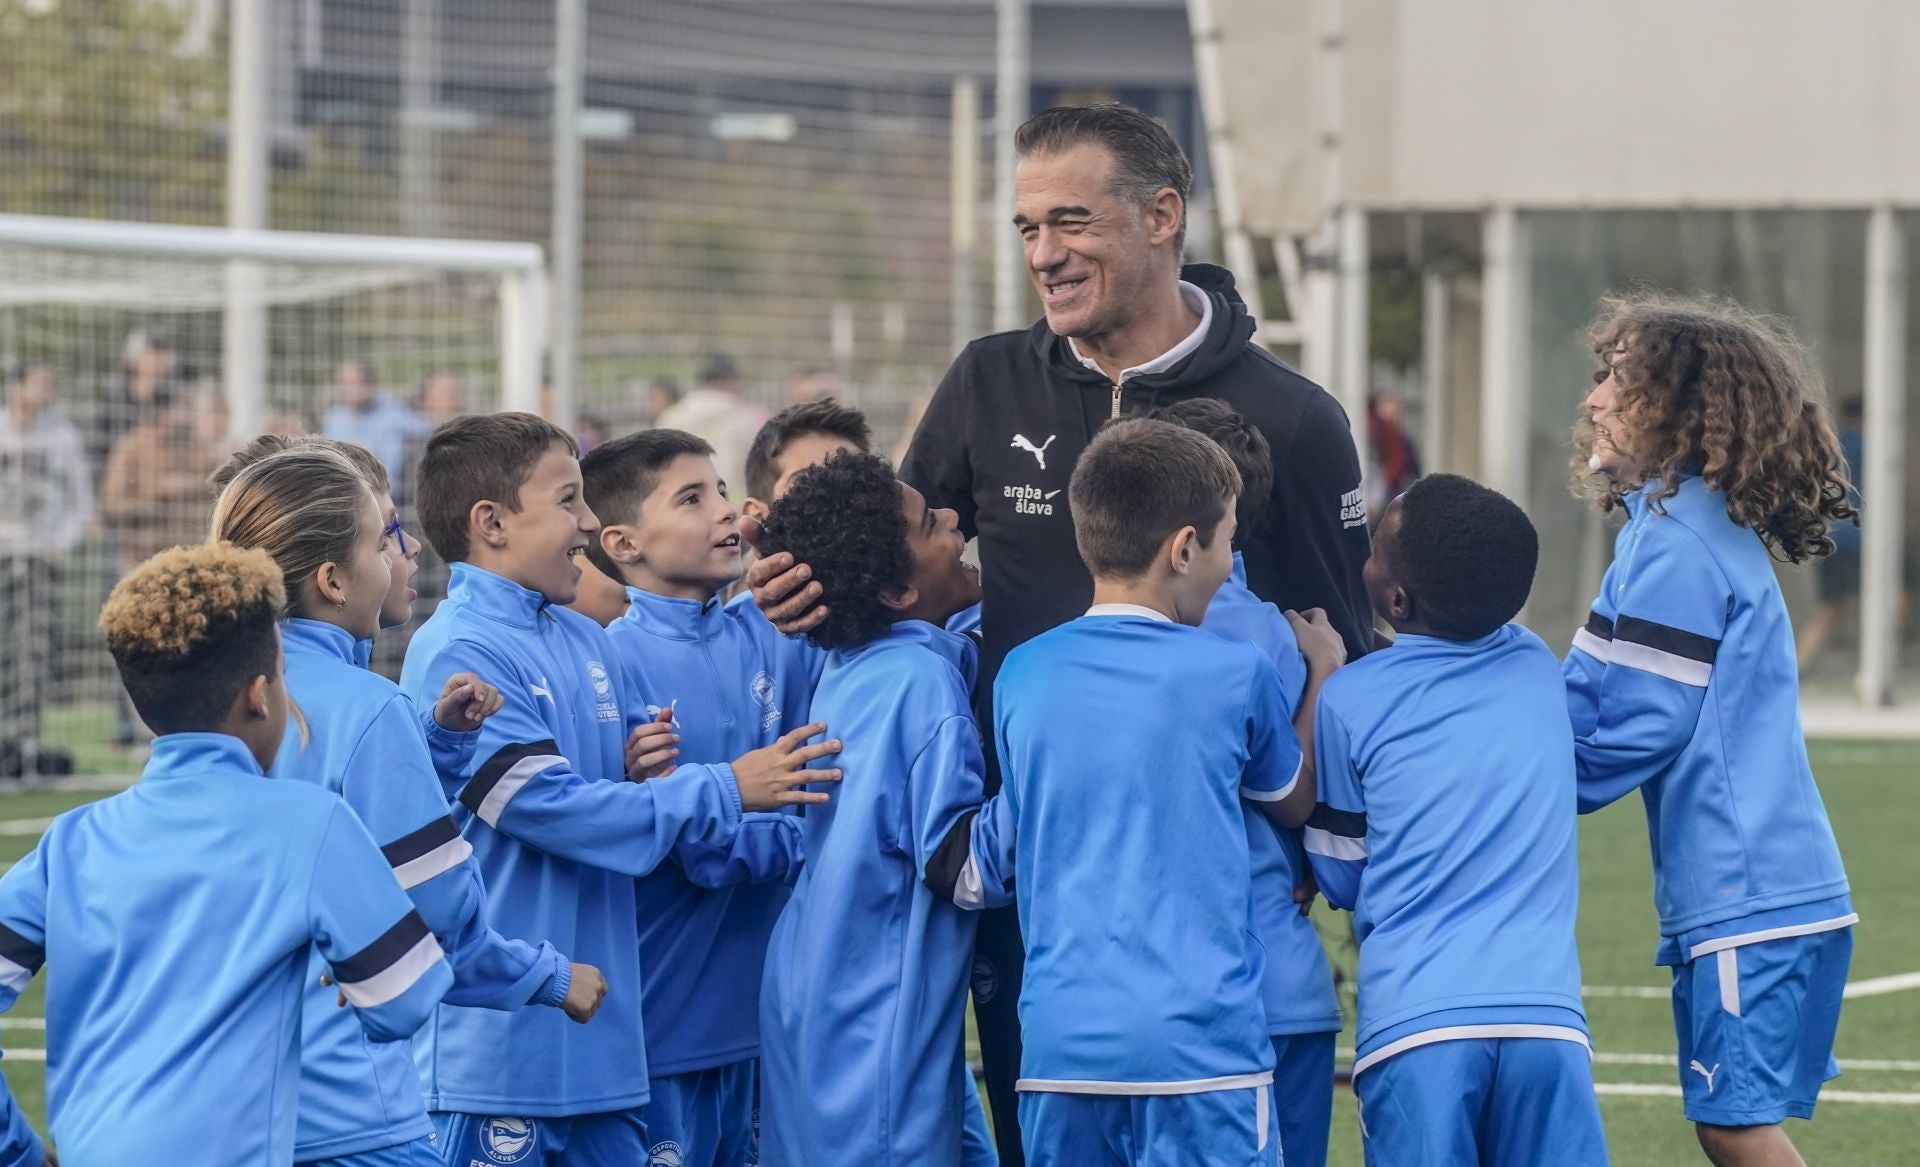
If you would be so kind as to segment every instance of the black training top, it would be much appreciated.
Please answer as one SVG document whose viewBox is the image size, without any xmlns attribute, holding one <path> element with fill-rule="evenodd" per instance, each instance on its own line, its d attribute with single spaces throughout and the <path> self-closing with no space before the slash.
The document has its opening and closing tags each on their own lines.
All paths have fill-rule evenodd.
<svg viewBox="0 0 1920 1167">
<path fill-rule="evenodd" d="M 1121 388 L 1081 362 L 1043 319 L 1024 332 L 999 333 L 974 341 L 955 359 L 930 403 L 899 472 L 935 506 L 956 509 L 964 534 L 979 538 L 983 580 L 983 693 L 1012 647 L 1084 613 L 1091 601 L 1092 581 L 1076 549 L 1066 492 L 1074 461 L 1111 416 L 1137 414 L 1188 397 L 1220 398 L 1259 427 L 1271 445 L 1275 466 L 1272 501 L 1253 531 L 1240 540 L 1251 590 L 1284 609 L 1325 608 L 1354 658 L 1372 647 L 1372 620 L 1360 570 L 1370 552 L 1359 463 L 1344 410 L 1330 394 L 1250 341 L 1254 325 L 1225 268 L 1189 264 L 1181 276 L 1213 298 L 1210 332 L 1198 349 L 1167 372 L 1134 376 Z"/>
</svg>

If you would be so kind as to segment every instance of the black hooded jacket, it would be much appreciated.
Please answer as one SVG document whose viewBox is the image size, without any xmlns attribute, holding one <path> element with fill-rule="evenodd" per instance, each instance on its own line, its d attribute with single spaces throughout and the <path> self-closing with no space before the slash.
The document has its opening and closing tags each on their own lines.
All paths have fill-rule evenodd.
<svg viewBox="0 0 1920 1167">
<path fill-rule="evenodd" d="M 1032 637 L 1083 614 L 1091 603 L 1092 581 L 1077 551 L 1066 491 L 1074 463 L 1097 431 L 1111 416 L 1136 414 L 1194 396 L 1220 398 L 1261 429 L 1272 449 L 1276 472 L 1270 505 L 1251 533 L 1240 538 L 1251 590 L 1284 609 L 1325 608 L 1354 658 L 1372 646 L 1372 619 L 1360 571 L 1371 550 L 1361 491 L 1361 469 L 1344 410 L 1330 394 L 1250 341 L 1254 325 L 1228 271 L 1211 265 L 1188 265 L 1181 276 L 1213 298 L 1210 333 L 1198 349 L 1165 373 L 1134 376 L 1122 388 L 1081 363 L 1043 319 L 1024 332 L 999 333 L 974 341 L 955 359 L 932 399 L 901 468 L 901 477 L 924 493 L 930 505 L 956 509 L 963 533 L 979 539 L 984 597 L 981 689 L 987 692 L 1005 654 Z"/>
</svg>

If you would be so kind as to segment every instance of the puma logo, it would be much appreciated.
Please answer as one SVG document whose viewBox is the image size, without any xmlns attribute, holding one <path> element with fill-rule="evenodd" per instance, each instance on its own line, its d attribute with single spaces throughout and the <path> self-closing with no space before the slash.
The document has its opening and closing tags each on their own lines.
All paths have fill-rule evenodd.
<svg viewBox="0 0 1920 1167">
<path fill-rule="evenodd" d="M 1714 1076 L 1720 1068 L 1719 1062 L 1710 1070 L 1703 1065 L 1699 1060 L 1691 1060 L 1689 1069 L 1700 1074 L 1706 1081 L 1710 1097 L 1714 1091 Z"/>
<path fill-rule="evenodd" d="M 1034 455 L 1041 470 L 1046 469 L 1045 452 L 1056 439 L 1057 435 L 1051 435 L 1038 447 L 1034 446 L 1030 440 L 1021 434 L 1015 434 L 1012 440 L 1011 448 L 1024 450 Z"/>
</svg>

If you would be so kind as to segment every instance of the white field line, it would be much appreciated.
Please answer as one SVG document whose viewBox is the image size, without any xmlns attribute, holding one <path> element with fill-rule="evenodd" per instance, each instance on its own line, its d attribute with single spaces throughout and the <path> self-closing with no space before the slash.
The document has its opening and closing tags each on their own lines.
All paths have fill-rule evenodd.
<svg viewBox="0 0 1920 1167">
<path fill-rule="evenodd" d="M 1843 992 L 1843 998 L 1867 997 L 1920 988 L 1920 971 L 1850 982 Z"/>
<path fill-rule="evenodd" d="M 40 836 L 53 824 L 53 818 L 39 818 L 37 819 L 0 819 L 0 836 Z"/>
<path fill-rule="evenodd" d="M 0 1017 L 0 1030 L 21 1029 L 44 1030 L 46 1025 L 45 1019 L 36 1017 Z"/>
<path fill-rule="evenodd" d="M 1872 1092 L 1823 1089 L 1819 1095 L 1819 1102 L 1850 1102 L 1895 1105 L 1920 1105 L 1920 1093 L 1898 1092 Z M 1646 1084 L 1612 1083 L 1597 1083 L 1594 1089 L 1599 1095 L 1683 1098 L 1683 1091 L 1677 1086 Z"/>
<path fill-rule="evenodd" d="M 1625 1053 L 1594 1051 L 1590 1057 L 1594 1065 L 1677 1067 L 1677 1054 Z M 1920 1060 L 1856 1059 L 1841 1059 L 1838 1064 L 1844 1072 L 1881 1072 L 1920 1073 Z M 1352 1048 L 1338 1048 L 1335 1055 L 1344 1063 L 1350 1063 L 1356 1054 Z M 1829 1092 L 1822 1091 L 1822 1098 L 1827 1097 Z"/>
<path fill-rule="evenodd" d="M 1843 993 L 1843 998 L 1849 999 L 1882 995 L 1911 990 L 1920 989 L 1920 971 L 1849 982 Z M 1593 999 L 1625 999 L 1668 1000 L 1672 994 L 1670 988 L 1659 986 L 1583 986 L 1581 992 L 1583 997 Z"/>
<path fill-rule="evenodd" d="M 1582 985 L 1581 992 L 1582 998 L 1609 999 L 1628 999 L 1667 1000 L 1671 998 L 1671 988 L 1666 986 L 1594 986 Z"/>
<path fill-rule="evenodd" d="M 0 1049 L 0 1059 L 11 1061 L 45 1062 L 46 1058 L 45 1049 L 13 1048 Z"/>
</svg>

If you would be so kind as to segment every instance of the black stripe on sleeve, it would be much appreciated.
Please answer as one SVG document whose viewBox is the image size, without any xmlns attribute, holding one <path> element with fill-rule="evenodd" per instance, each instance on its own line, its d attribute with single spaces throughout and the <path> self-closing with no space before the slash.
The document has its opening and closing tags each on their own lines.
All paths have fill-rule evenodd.
<svg viewBox="0 0 1920 1167">
<path fill-rule="evenodd" d="M 396 868 L 430 853 L 459 837 L 459 829 L 450 817 L 443 817 L 423 827 L 383 846 L 381 850 L 389 865 Z"/>
<path fill-rule="evenodd" d="M 929 887 L 944 898 L 952 899 L 964 868 L 971 855 L 971 831 L 979 812 L 977 808 L 963 813 L 942 841 L 929 861 L 924 881 Z"/>
<path fill-rule="evenodd" d="M 1623 615 L 1616 621 L 1615 638 L 1621 641 L 1630 642 L 1709 665 L 1714 662 L 1720 642 L 1714 639 L 1650 621 Z"/>
<path fill-rule="evenodd" d="M 562 753 L 556 741 L 548 739 L 531 743 L 514 743 L 503 747 L 484 763 L 460 792 L 459 801 L 475 814 L 492 789 L 508 771 L 525 758 L 546 755 L 558 755 Z"/>
<path fill-rule="evenodd" d="M 1305 825 L 1342 837 L 1364 839 L 1367 834 L 1367 818 L 1366 813 L 1336 810 L 1324 804 L 1317 804 Z"/>
<path fill-rule="evenodd" d="M 37 972 L 44 962 L 45 954 L 44 949 L 4 924 L 0 924 L 0 956 L 32 972 Z"/>
<path fill-rule="evenodd" d="M 1599 639 L 1610 641 L 1615 637 L 1615 627 L 1613 622 L 1596 611 L 1591 611 L 1585 627 L 1588 632 Z"/>
<path fill-rule="evenodd" d="M 353 984 L 366 981 L 386 970 L 412 949 L 428 932 L 427 926 L 417 911 L 410 910 L 388 930 L 361 951 L 342 961 L 333 964 L 335 980 L 343 984 Z"/>
</svg>

